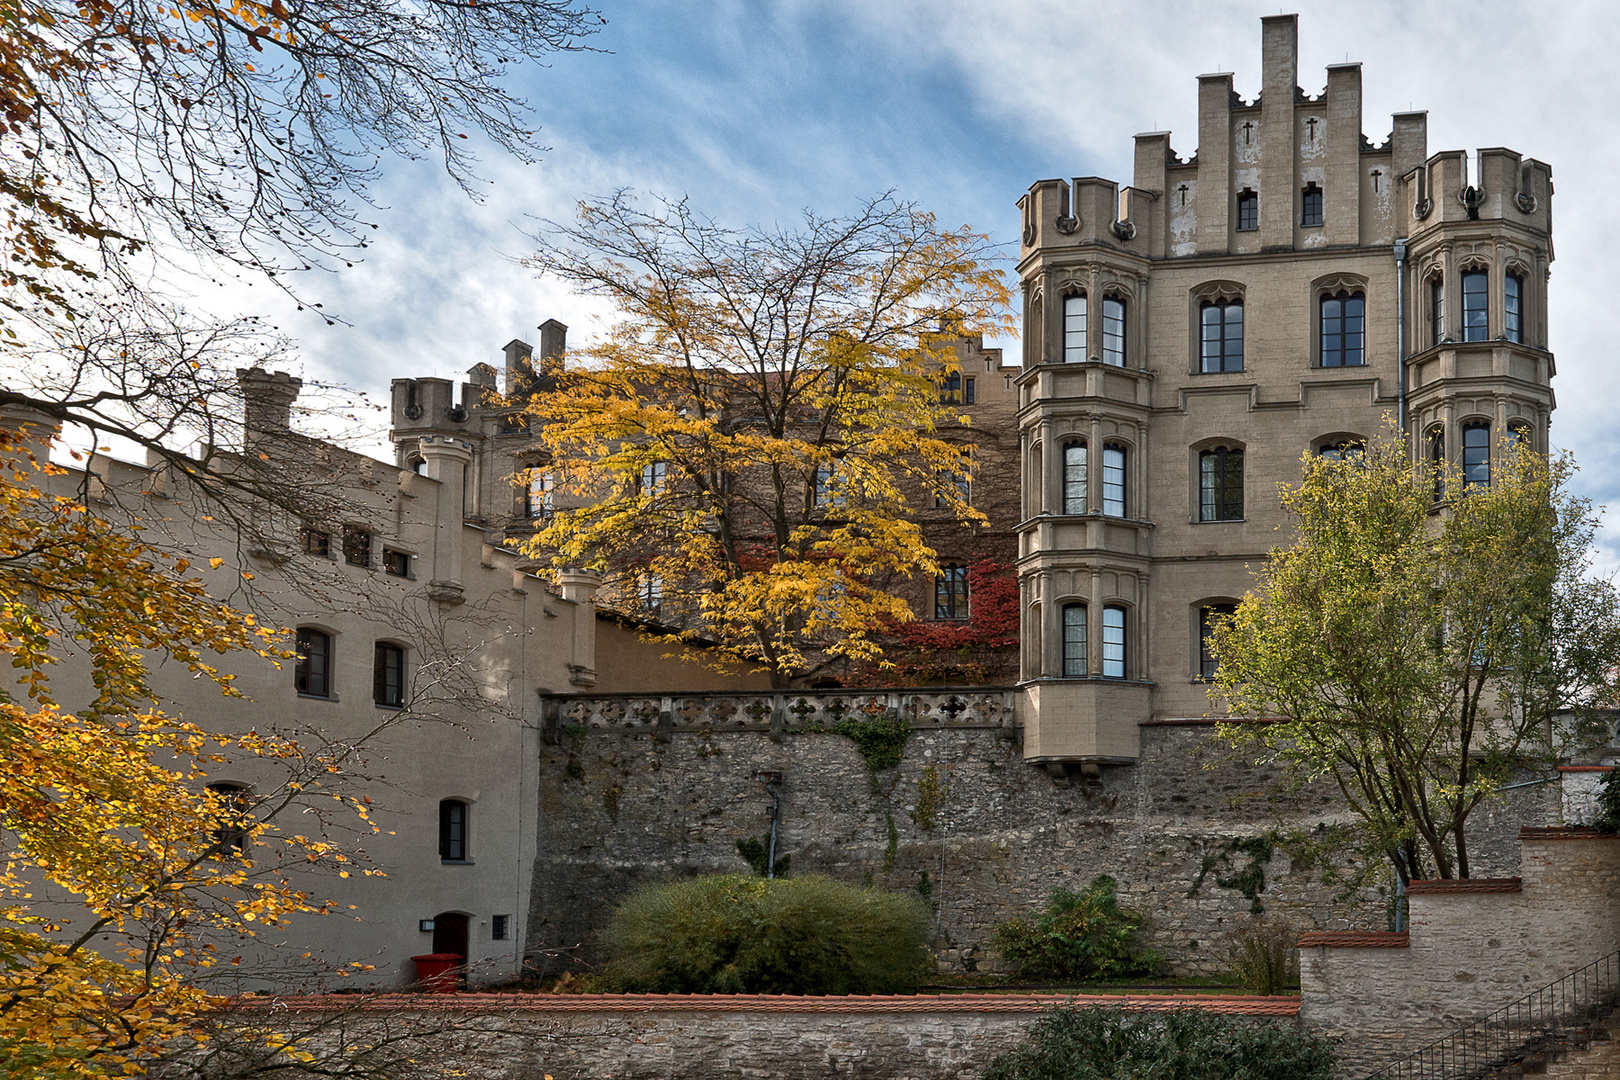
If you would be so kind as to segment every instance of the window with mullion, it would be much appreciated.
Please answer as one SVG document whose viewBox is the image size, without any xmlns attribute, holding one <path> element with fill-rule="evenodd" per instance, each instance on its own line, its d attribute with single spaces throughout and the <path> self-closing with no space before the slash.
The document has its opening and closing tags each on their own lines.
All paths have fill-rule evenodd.
<svg viewBox="0 0 1620 1080">
<path fill-rule="evenodd" d="M 1126 609 L 1117 605 L 1106 605 L 1103 610 L 1103 637 L 1102 676 L 1110 678 L 1126 678 L 1127 671 Z"/>
<path fill-rule="evenodd" d="M 1257 231 L 1259 227 L 1258 210 L 1258 195 L 1251 190 L 1245 189 L 1237 195 L 1237 231 Z"/>
<path fill-rule="evenodd" d="M 1516 275 L 1509 275 L 1505 280 L 1505 307 L 1504 334 L 1508 341 L 1516 343 L 1524 343 L 1523 326 L 1523 277 Z"/>
<path fill-rule="evenodd" d="M 1463 485 L 1465 491 L 1476 486 L 1483 487 L 1490 484 L 1490 425 L 1482 420 L 1463 426 Z"/>
<path fill-rule="evenodd" d="M 1069 604 L 1062 607 L 1063 653 L 1063 675 L 1067 678 L 1081 678 L 1087 676 L 1087 607 L 1083 604 Z"/>
<path fill-rule="evenodd" d="M 1243 344 L 1244 332 L 1243 305 L 1241 300 L 1208 302 L 1201 306 L 1201 373 L 1243 372 Z"/>
<path fill-rule="evenodd" d="M 1334 296 L 1323 296 L 1320 303 L 1321 345 L 1321 366 L 1361 366 L 1365 364 L 1364 338 L 1364 298 L 1359 294 L 1341 293 Z"/>
<path fill-rule="evenodd" d="M 1319 227 L 1323 225 L 1324 218 L 1323 203 L 1323 190 L 1313 182 L 1302 191 L 1302 200 L 1301 227 Z"/>
<path fill-rule="evenodd" d="M 1071 295 L 1063 299 L 1063 362 L 1068 363 L 1084 362 L 1087 358 L 1087 297 L 1083 295 Z"/>
<path fill-rule="evenodd" d="M 1065 444 L 1063 451 L 1063 491 L 1062 502 L 1064 514 L 1084 514 L 1088 512 L 1087 489 L 1087 445 L 1081 442 Z"/>
<path fill-rule="evenodd" d="M 1488 340 L 1487 289 L 1487 274 L 1482 271 L 1470 271 L 1462 275 L 1462 305 L 1464 341 L 1471 342 Z"/>
<path fill-rule="evenodd" d="M 442 800 L 440 804 L 439 852 L 441 860 L 447 862 L 466 862 L 468 858 L 468 804 L 460 800 Z"/>
<path fill-rule="evenodd" d="M 1123 447 L 1112 444 L 1105 444 L 1103 451 L 1102 496 L 1102 511 L 1105 515 L 1124 517 L 1127 509 L 1126 490 L 1126 452 Z"/>
<path fill-rule="evenodd" d="M 401 707 L 404 703 L 405 649 L 391 643 L 377 642 L 375 648 L 374 671 L 374 703 L 388 707 Z"/>
<path fill-rule="evenodd" d="M 1428 433 L 1428 454 L 1433 486 L 1433 495 L 1436 501 L 1443 499 L 1445 482 L 1445 467 L 1446 463 L 1444 429 L 1436 426 Z"/>
<path fill-rule="evenodd" d="M 1220 521 L 1241 520 L 1243 516 L 1243 450 L 1219 447 L 1199 453 L 1200 521 Z"/>
<path fill-rule="evenodd" d="M 968 571 L 966 567 L 945 565 L 941 567 L 936 581 L 935 620 L 966 620 L 969 616 L 969 596 Z"/>
<path fill-rule="evenodd" d="M 1200 649 L 1200 677 L 1207 680 L 1215 678 L 1219 664 L 1211 646 L 1214 631 L 1220 625 L 1222 620 L 1231 617 L 1235 612 L 1235 605 L 1223 603 L 1209 605 L 1200 609 L 1199 639 Z"/>
<path fill-rule="evenodd" d="M 1445 313 L 1444 284 L 1443 279 L 1436 277 L 1430 281 L 1431 345 L 1437 346 L 1445 340 Z"/>
<path fill-rule="evenodd" d="M 321 631 L 310 628 L 299 628 L 296 633 L 295 689 L 297 693 L 315 697 L 331 697 L 330 677 L 332 640 L 331 636 Z"/>
<path fill-rule="evenodd" d="M 1105 364 L 1121 367 L 1125 366 L 1125 302 L 1119 299 L 1105 297 L 1102 304 L 1103 324 L 1103 344 L 1102 359 Z"/>
</svg>

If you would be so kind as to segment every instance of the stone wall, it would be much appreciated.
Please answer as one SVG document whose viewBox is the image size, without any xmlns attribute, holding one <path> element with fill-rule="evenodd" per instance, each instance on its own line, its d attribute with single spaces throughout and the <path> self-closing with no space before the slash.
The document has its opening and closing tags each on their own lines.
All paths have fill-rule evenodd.
<svg viewBox="0 0 1620 1080">
<path fill-rule="evenodd" d="M 899 768 L 873 773 L 850 738 L 821 729 L 834 725 L 826 700 L 733 696 L 725 706 L 660 699 L 597 701 L 555 698 L 539 768 L 539 838 L 528 944 L 530 951 L 580 945 L 583 960 L 596 959 L 595 935 L 621 897 L 641 883 L 713 872 L 747 872 L 737 842 L 769 834 L 768 798 L 760 772 L 782 773 L 779 853 L 791 858 L 791 874 L 818 873 L 891 890 L 916 890 L 936 905 L 940 965 L 948 971 L 986 971 L 998 964 L 988 942 L 996 923 L 1040 907 L 1056 887 L 1083 888 L 1099 873 L 1115 877 L 1123 903 L 1150 916 L 1147 940 L 1179 975 L 1211 974 L 1228 969 L 1218 939 L 1260 907 L 1303 929 L 1386 928 L 1388 900 L 1372 887 L 1345 895 L 1288 835 L 1312 837 L 1345 817 L 1336 793 L 1321 785 L 1278 795 L 1278 775 L 1232 758 L 1204 724 L 1144 724 L 1141 759 L 1132 766 L 1103 766 L 1095 777 L 1025 764 L 1003 691 L 926 692 L 901 710 L 915 722 Z M 1473 842 L 1480 873 L 1517 874 L 1515 834 L 1520 821 L 1556 821 L 1557 786 L 1521 788 L 1499 811 L 1480 815 Z"/>
<path fill-rule="evenodd" d="M 1620 948 L 1620 838 L 1571 829 L 1524 829 L 1520 876 L 1502 879 L 1412 883 L 1410 935 L 1312 935 L 1301 938 L 1302 1020 L 1313 1029 L 1343 1040 L 1344 1077 L 1359 1075 L 1442 1037 Z"/>
<path fill-rule="evenodd" d="M 1232 1022 L 1295 1023 L 1297 998 L 1189 997 L 1084 997 L 989 995 L 847 998 L 641 995 L 458 995 L 439 1000 L 379 998 L 349 1012 L 340 1023 L 353 1039 L 364 1038 L 370 1013 L 379 1020 L 429 1028 L 447 1023 L 462 1036 L 439 1063 L 467 1069 L 484 1080 L 597 1080 L 739 1080 L 768 1077 L 772 1080 L 972 1080 L 992 1059 L 1016 1046 L 1047 1009 L 1068 1003 L 1139 1010 L 1196 1008 L 1232 1017 Z M 295 1015 L 333 1009 L 332 998 L 276 1000 L 272 1008 Z"/>
</svg>

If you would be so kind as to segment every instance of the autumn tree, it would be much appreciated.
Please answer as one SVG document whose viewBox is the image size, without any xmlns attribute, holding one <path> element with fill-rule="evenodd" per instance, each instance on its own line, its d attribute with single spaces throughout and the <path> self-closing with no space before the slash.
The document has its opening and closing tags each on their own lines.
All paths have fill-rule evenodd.
<svg viewBox="0 0 1620 1080">
<path fill-rule="evenodd" d="M 1620 640 L 1620 597 L 1609 580 L 1592 575 L 1589 561 L 1595 518 L 1589 503 L 1567 492 L 1572 463 L 1508 444 L 1486 483 L 1467 484 L 1455 469 L 1414 468 L 1402 439 L 1390 437 L 1372 442 L 1361 455 L 1306 457 L 1301 484 L 1282 489 L 1283 504 L 1297 529 L 1293 543 L 1273 550 L 1257 586 L 1213 637 L 1219 664 L 1214 692 L 1234 713 L 1282 719 L 1277 724 L 1227 724 L 1222 734 L 1305 776 L 1331 779 L 1362 822 L 1367 853 L 1388 859 L 1400 879 L 1468 877 L 1471 869 L 1466 830 L 1469 815 L 1524 766 L 1550 762 L 1581 734 L 1581 720 L 1592 708 L 1613 705 Z"/>
<path fill-rule="evenodd" d="M 909 511 L 919 498 L 941 499 L 965 522 L 982 519 L 962 498 L 960 483 L 973 471 L 968 444 L 942 436 L 941 425 L 965 423 L 941 398 L 940 378 L 957 365 L 952 340 L 1005 325 L 1007 292 L 984 236 L 940 228 L 929 214 L 885 195 L 840 219 L 807 214 L 798 229 L 731 229 L 704 218 L 683 201 L 643 205 L 622 194 L 581 204 L 576 222 L 551 225 L 528 265 L 614 303 L 619 321 L 600 346 L 571 354 L 566 371 L 548 373 L 527 404 L 558 490 L 569 495 L 527 549 L 558 564 L 599 569 L 617 593 L 659 620 L 697 630 L 730 654 L 764 664 L 778 683 L 839 658 L 870 661 L 879 655 L 878 631 L 912 617 L 899 589 L 907 578 L 938 572 L 936 557 Z"/>
</svg>

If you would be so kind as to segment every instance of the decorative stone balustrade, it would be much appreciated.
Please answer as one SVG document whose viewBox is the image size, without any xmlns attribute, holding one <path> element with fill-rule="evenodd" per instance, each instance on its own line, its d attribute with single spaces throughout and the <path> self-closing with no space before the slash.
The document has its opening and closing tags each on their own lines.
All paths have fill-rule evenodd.
<svg viewBox="0 0 1620 1080">
<path fill-rule="evenodd" d="M 1009 728 L 1016 726 L 1013 688 L 930 688 L 926 689 L 864 690 L 837 689 L 770 692 L 720 692 L 664 695 L 648 694 L 550 695 L 543 697 L 543 729 L 548 743 L 568 729 L 607 734 L 655 733 L 666 736 L 677 731 L 829 731 L 843 723 L 903 719 L 913 730 Z"/>
</svg>

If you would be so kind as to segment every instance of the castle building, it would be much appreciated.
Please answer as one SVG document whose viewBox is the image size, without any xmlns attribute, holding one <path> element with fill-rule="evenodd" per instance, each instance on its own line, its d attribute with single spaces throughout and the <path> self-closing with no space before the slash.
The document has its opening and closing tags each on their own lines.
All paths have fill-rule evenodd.
<svg viewBox="0 0 1620 1080">
<path fill-rule="evenodd" d="M 1551 258 L 1551 169 L 1508 149 L 1451 152 L 1427 153 L 1425 112 L 1396 113 L 1390 138 L 1376 146 L 1363 136 L 1360 64 L 1330 65 L 1324 92 L 1311 97 L 1297 86 L 1297 15 L 1263 18 L 1262 90 L 1253 102 L 1238 97 L 1229 72 L 1200 76 L 1197 153 L 1179 158 L 1166 131 L 1137 135 L 1132 185 L 1091 177 L 1036 182 L 1020 200 L 1024 352 L 1018 416 L 1024 485 L 1017 553 L 1022 603 L 1021 705 L 1026 760 L 1094 765 L 1137 760 L 1140 724 L 1206 715 L 1213 662 L 1203 643 L 1211 615 L 1234 605 L 1285 523 L 1275 488 L 1297 480 L 1302 453 L 1339 453 L 1397 424 L 1415 455 L 1454 462 L 1470 483 L 1484 483 L 1509 438 L 1546 451 L 1554 366 L 1548 347 L 1546 285 Z"/>
</svg>

